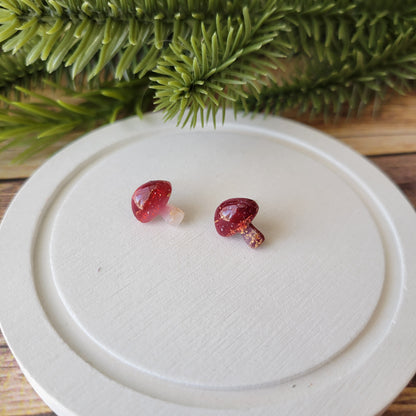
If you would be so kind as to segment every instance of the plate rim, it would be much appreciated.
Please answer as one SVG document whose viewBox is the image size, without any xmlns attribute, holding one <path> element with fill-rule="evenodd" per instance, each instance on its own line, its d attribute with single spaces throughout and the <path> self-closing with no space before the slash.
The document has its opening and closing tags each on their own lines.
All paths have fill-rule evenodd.
<svg viewBox="0 0 416 416">
<path fill-rule="evenodd" d="M 392 226 L 400 229 L 400 237 L 405 243 L 404 261 L 409 269 L 415 273 L 416 261 L 407 253 L 410 242 L 416 243 L 416 237 L 412 237 L 411 229 L 416 229 L 416 216 L 412 206 L 389 178 L 370 162 L 344 144 L 319 131 L 291 120 L 275 117 L 257 116 L 253 118 L 239 118 L 239 127 L 246 125 L 267 131 L 279 129 L 281 134 L 290 136 L 292 141 L 294 132 L 301 136 L 306 133 L 312 137 L 304 138 L 295 137 L 294 141 L 305 145 L 314 151 L 323 145 L 334 163 L 351 169 L 350 163 L 354 168 L 352 172 L 363 174 L 365 178 L 363 182 L 366 187 L 370 181 L 370 189 L 380 199 L 384 187 L 388 185 L 391 192 L 383 203 L 388 212 L 392 209 L 397 210 Z M 15 232 L 10 224 L 23 213 L 25 193 L 45 190 L 45 179 L 59 166 L 59 177 L 54 178 L 54 182 L 70 177 L 73 167 L 72 154 L 82 155 L 76 166 L 86 164 L 96 155 L 107 150 L 118 143 L 120 139 L 124 141 L 138 134 L 134 128 L 140 123 L 141 134 L 148 129 L 173 127 L 174 122 L 162 123 L 161 114 L 145 115 L 143 120 L 133 117 L 97 129 L 85 135 L 60 151 L 37 170 L 23 186 L 10 205 L 0 227 L 0 249 L 11 252 L 20 247 L 18 239 L 9 246 L 7 244 L 12 238 Z M 33 351 L 28 353 L 21 345 L 17 345 L 20 334 L 16 327 L 16 317 L 8 318 L 14 303 L 6 296 L 7 290 L 0 290 L 0 324 L 7 342 L 26 376 L 39 394 L 57 413 L 67 415 L 76 413 L 58 401 L 38 383 L 33 375 L 36 371 L 32 369 Z M 416 310 L 410 303 L 416 292 L 416 284 L 408 279 L 406 283 L 406 290 L 402 296 L 399 314 L 392 330 L 401 339 L 416 342 L 416 329 L 405 334 L 406 322 L 411 322 L 410 312 Z M 37 203 L 37 208 L 19 226 L 20 234 L 24 234 L 26 222 L 35 217 L 38 221 L 48 200 L 44 195 Z M 403 377 L 403 383 L 390 391 L 391 396 L 381 409 L 375 409 L 376 413 L 381 411 L 391 402 L 407 383 L 416 369 L 416 363 L 410 371 L 410 364 L 407 368 L 409 376 Z M 39 315 L 37 319 L 42 321 L 46 326 L 50 325 L 47 315 L 42 315 L 43 305 L 39 304 L 35 310 Z M 45 328 L 48 335 L 58 342 L 60 338 L 53 328 Z M 37 336 L 33 328 L 23 327 L 27 336 Z M 30 285 L 18 296 L 21 301 L 29 294 Z M 227 117 L 226 125 L 236 123 L 234 117 Z M 96 371 L 83 364 L 78 363 L 83 370 Z M 373 355 L 369 361 L 368 369 L 377 364 L 372 362 Z M 16 269 L 23 274 L 27 274 L 20 265 Z M 33 307 L 35 302 L 33 299 L 25 305 Z M 70 375 L 76 378 L 76 365 Z M 132 392 L 125 391 L 132 401 Z M 46 368 L 39 378 L 45 378 Z M 4 285 L 12 287 L 12 283 L 3 282 Z M 413 354 L 413 362 L 416 361 L 416 350 Z M 118 138 L 108 139 L 114 133 Z M 199 408 L 198 414 L 203 414 L 204 410 Z M 38 224 L 32 224 L 32 229 L 36 229 Z M 412 227 L 408 226 L 407 221 L 412 221 Z M 342 163 L 336 158 L 342 155 Z M 49 355 L 53 356 L 53 351 L 48 351 Z M 149 398 L 141 397 L 141 402 Z M 209 131 L 210 127 L 206 126 L 204 130 Z M 179 414 L 185 414 L 183 408 Z M 109 380 L 102 380 L 107 385 Z M 100 136 L 107 135 L 105 140 Z M 122 385 L 122 390 L 127 389 Z"/>
</svg>

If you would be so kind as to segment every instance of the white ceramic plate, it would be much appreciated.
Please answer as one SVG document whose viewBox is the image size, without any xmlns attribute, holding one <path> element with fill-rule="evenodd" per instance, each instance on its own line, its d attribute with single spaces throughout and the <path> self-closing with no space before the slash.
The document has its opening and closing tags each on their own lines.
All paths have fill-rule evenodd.
<svg viewBox="0 0 416 416">
<path fill-rule="evenodd" d="M 180 129 L 153 114 L 142 120 L 132 118 L 95 131 L 63 150 L 39 169 L 16 196 L 0 229 L 0 317 L 3 332 L 23 371 L 45 402 L 59 415 L 164 415 L 175 416 L 198 415 L 303 415 L 372 416 L 382 411 L 405 386 L 416 370 L 416 256 L 416 213 L 395 186 L 370 163 L 338 142 L 310 128 L 280 118 L 228 119 L 223 127 L 213 128 Z M 254 222 L 267 238 L 261 247 L 252 251 L 239 237 L 223 238 L 216 234 L 212 216 L 218 203 L 230 197 L 247 197 L 256 200 L 261 208 Z M 185 221 L 177 228 L 160 221 L 141 225 L 132 214 L 130 204 L 131 193 L 141 184 L 152 179 L 168 179 L 173 185 L 171 202 L 185 211 Z"/>
</svg>

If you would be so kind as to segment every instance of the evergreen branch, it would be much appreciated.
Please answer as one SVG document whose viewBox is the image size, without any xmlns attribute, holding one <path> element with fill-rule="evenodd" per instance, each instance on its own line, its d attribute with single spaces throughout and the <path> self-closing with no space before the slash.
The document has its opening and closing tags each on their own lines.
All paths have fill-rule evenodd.
<svg viewBox="0 0 416 416">
<path fill-rule="evenodd" d="M 51 74 L 47 71 L 45 62 L 38 60 L 31 64 L 27 65 L 26 60 L 33 50 L 33 45 L 30 43 L 15 54 L 7 53 L 0 54 L 0 93 L 9 99 L 16 99 L 20 97 L 22 93 L 14 87 L 19 86 L 29 89 L 34 89 L 38 91 L 42 91 L 45 85 L 45 81 L 52 82 L 58 84 L 62 87 L 67 87 L 74 91 L 82 91 L 86 89 L 98 89 L 103 82 L 107 83 L 114 81 L 117 62 L 110 61 L 104 69 L 95 77 L 91 79 L 87 79 L 88 72 L 91 72 L 95 65 L 94 61 L 88 63 L 86 70 L 76 77 L 72 79 L 71 70 L 63 66 L 58 67 L 56 71 Z M 128 80 L 134 78 L 133 74 L 125 69 L 122 77 Z"/>
<path fill-rule="evenodd" d="M 375 10 L 373 16 L 368 12 L 360 15 L 356 13 L 354 4 L 347 7 L 342 15 L 334 4 L 308 4 L 303 2 L 302 16 L 299 16 L 299 8 L 280 10 L 273 1 L 265 10 L 262 21 L 258 22 L 257 31 L 251 31 L 252 22 L 247 17 L 249 13 L 247 8 L 243 8 L 244 18 L 236 28 L 229 23 L 219 22 L 213 30 L 213 25 L 202 33 L 201 39 L 191 38 L 190 42 L 182 41 L 181 48 L 171 44 L 171 54 L 162 55 L 157 68 L 153 71 L 159 75 L 153 77 L 157 109 L 164 110 L 166 118 L 178 117 L 178 123 L 186 124 L 191 119 L 191 126 L 195 125 L 199 114 L 215 117 L 218 107 L 251 108 L 246 102 L 247 93 L 251 95 L 251 101 L 259 99 L 261 103 L 265 95 L 258 95 L 259 87 L 265 84 L 265 77 L 274 76 L 266 66 L 270 62 L 279 63 L 275 58 L 283 58 L 302 53 L 314 61 L 318 60 L 324 72 L 337 63 L 354 60 L 361 66 L 363 61 L 383 62 L 384 56 L 383 48 L 409 35 L 413 30 L 413 21 L 409 15 L 398 25 L 397 17 Z M 311 87 L 314 94 L 304 96 L 317 112 L 323 107 L 319 83 L 314 82 Z M 355 72 L 350 69 L 350 63 L 346 63 L 347 71 L 341 71 L 334 80 L 329 76 L 330 81 L 342 84 L 342 80 L 354 78 L 354 74 L 370 71 L 370 67 L 360 68 Z M 296 81 L 285 87 L 289 91 L 298 87 L 303 91 L 308 89 L 301 81 Z M 368 81 L 367 89 L 360 95 L 365 98 L 368 90 L 376 94 L 376 83 Z M 332 102 L 337 99 L 336 94 L 327 94 L 323 99 Z M 309 82 L 317 77 L 314 72 L 307 77 Z M 221 31 L 221 27 L 226 27 L 226 37 Z M 362 30 L 363 25 L 368 19 L 370 23 Z M 332 25 L 338 21 L 337 31 Z M 267 85 L 265 89 L 267 97 L 269 93 Z"/>
<path fill-rule="evenodd" d="M 287 52 L 275 50 L 267 47 L 281 30 L 285 30 L 284 24 L 273 20 L 274 2 L 269 2 L 260 21 L 252 21 L 247 6 L 242 9 L 243 17 L 238 26 L 233 25 L 231 19 L 222 22 L 218 15 L 216 22 L 209 26 L 201 23 L 201 40 L 193 36 L 189 41 L 180 38 L 177 43 L 170 45 L 170 52 L 163 55 L 154 71 L 155 75 L 150 78 L 153 82 L 152 87 L 155 91 L 157 110 L 165 110 L 166 119 L 178 116 L 178 124 L 185 124 L 190 120 L 193 127 L 196 123 L 199 115 L 205 111 L 215 119 L 219 107 L 226 107 L 228 103 L 236 102 L 242 97 L 246 97 L 248 93 L 257 93 L 276 68 L 275 63 L 278 57 L 285 57 Z"/>
<path fill-rule="evenodd" d="M 153 94 L 158 109 L 165 111 L 165 118 L 178 117 L 178 123 L 195 125 L 198 120 L 216 119 L 217 112 L 230 107 L 255 111 L 278 112 L 297 107 L 300 111 L 339 113 L 346 105 L 353 111 L 392 88 L 403 93 L 415 77 L 416 38 L 413 34 L 416 17 L 416 4 L 410 0 L 353 0 L 339 0 L 244 0 L 240 1 L 196 0 L 0 0 L 0 91 L 5 108 L 0 108 L 0 137 L 5 147 L 17 145 L 29 146 L 26 155 L 74 131 L 88 130 L 98 124 L 150 108 L 149 99 Z M 37 88 L 43 80 L 65 82 L 67 96 L 80 101 L 78 105 L 29 92 L 26 88 Z M 281 72 L 275 69 L 294 62 L 299 74 L 281 83 Z M 12 91 L 28 96 L 31 102 L 20 102 Z"/>
<path fill-rule="evenodd" d="M 398 40 L 404 33 L 405 28 L 409 32 L 408 23 L 396 27 L 392 21 L 383 20 L 384 36 L 380 37 L 375 45 L 371 44 L 373 29 L 369 29 L 370 33 L 361 32 L 351 40 L 351 15 L 341 22 L 336 34 L 329 26 L 339 17 L 339 11 L 334 4 L 316 4 L 303 7 L 304 16 L 294 21 L 294 16 L 299 10 L 282 10 L 277 7 L 275 2 L 270 2 L 264 11 L 261 20 L 252 22 L 248 7 L 243 8 L 243 17 L 238 26 L 232 25 L 230 19 L 222 22 L 218 16 L 216 23 L 206 28 L 205 24 L 201 24 L 201 35 L 199 39 L 192 36 L 190 41 L 181 40 L 181 45 L 170 45 L 170 51 L 162 56 L 154 72 L 159 75 L 153 77 L 157 109 L 165 111 L 166 118 L 178 117 L 178 124 L 184 120 L 183 125 L 191 119 L 191 125 L 195 125 L 199 114 L 213 115 L 214 120 L 219 107 L 231 106 L 235 108 L 237 103 L 245 105 L 247 94 L 257 96 L 261 86 L 265 84 L 265 78 L 274 76 L 272 71 L 278 63 L 277 58 L 285 58 L 301 52 L 310 57 L 317 57 L 320 62 L 334 65 L 334 50 L 340 49 L 337 55 L 338 59 L 343 61 L 352 57 L 365 57 L 370 60 L 378 57 L 384 44 L 391 42 L 392 32 Z M 328 14 L 336 14 L 335 19 L 329 20 Z M 326 43 L 333 48 L 327 50 L 322 46 Z M 370 28 L 380 28 L 375 21 Z M 357 20 L 354 27 L 362 27 Z M 346 9 L 354 10 L 354 4 Z M 327 17 L 321 21 L 317 20 L 323 16 Z M 383 14 L 379 20 L 388 15 Z"/>
<path fill-rule="evenodd" d="M 263 89 L 258 96 L 251 96 L 239 103 L 239 108 L 247 111 L 280 114 L 288 110 L 297 109 L 301 113 L 309 111 L 311 115 L 319 113 L 339 115 L 343 108 L 348 108 L 348 115 L 355 111 L 360 111 L 364 106 L 372 101 L 383 98 L 387 90 L 393 90 L 402 94 L 409 90 L 412 82 L 416 79 L 416 37 L 410 29 L 407 36 L 399 38 L 393 43 L 385 43 L 383 52 L 378 56 L 364 56 L 360 51 L 356 51 L 354 56 L 339 62 L 338 64 L 329 68 L 318 63 L 310 66 L 304 74 L 284 82 L 280 85 L 276 83 Z"/>
<path fill-rule="evenodd" d="M 155 66 L 158 55 L 153 51 L 162 49 L 167 41 L 175 40 L 179 37 L 189 37 L 195 25 L 199 26 L 201 20 L 206 18 L 214 21 L 216 13 L 220 10 L 231 15 L 240 15 L 240 5 L 229 2 L 224 6 L 221 0 L 200 1 L 194 0 L 139 1 L 115 0 L 107 2 L 99 0 L 92 1 L 76 0 L 17 0 L 12 3 L 8 0 L 0 0 L 0 40 L 3 50 L 15 53 L 30 40 L 37 39 L 37 44 L 26 60 L 28 64 L 40 59 L 47 61 L 47 68 L 50 73 L 63 64 L 72 67 L 72 75 L 76 77 L 94 57 L 97 65 L 89 72 L 89 77 L 95 77 L 110 60 L 117 56 L 120 63 L 116 70 L 116 77 L 120 79 L 125 70 L 133 68 L 142 75 Z M 261 10 L 262 0 L 244 1 L 254 9 Z M 137 66 L 142 60 L 147 60 L 146 65 Z"/>
<path fill-rule="evenodd" d="M 0 94 L 9 99 L 18 100 L 22 96 L 21 92 L 17 87 L 23 87 L 27 89 L 33 89 L 41 91 L 45 85 L 44 81 L 46 80 L 76 89 L 80 90 L 87 85 L 83 76 L 79 76 L 76 80 L 72 78 L 68 69 L 61 67 L 51 75 L 46 70 L 45 63 L 41 61 L 37 61 L 32 64 L 26 65 L 25 61 L 27 56 L 26 49 L 30 51 L 30 44 L 25 48 L 20 50 L 14 55 L 7 53 L 0 54 Z M 101 76 L 101 82 L 113 79 L 113 75 L 103 72 Z M 90 82 L 90 87 L 98 86 L 98 81 Z M 5 103 L 0 102 L 0 106 Z"/>
<path fill-rule="evenodd" d="M 0 54 L 0 93 L 8 95 L 10 90 L 16 85 L 28 87 L 36 83 L 36 78 L 44 71 L 44 64 L 41 62 L 26 66 L 25 61 L 25 51 L 19 51 L 16 55 L 4 54 Z"/>
<path fill-rule="evenodd" d="M 363 53 L 376 57 L 380 55 L 386 42 L 394 42 L 397 38 L 406 34 L 409 30 L 413 30 L 416 19 L 416 3 L 408 4 L 408 7 L 400 12 L 391 10 L 392 5 L 390 0 L 373 2 L 362 0 L 344 3 L 306 2 L 299 0 L 291 3 L 290 7 L 285 7 L 277 12 L 275 18 L 279 19 L 287 25 L 288 30 L 281 32 L 274 42 L 281 44 L 290 44 L 295 55 L 304 54 L 309 57 L 316 57 L 322 62 L 326 61 L 332 65 L 340 59 L 344 60 L 352 52 L 359 50 Z"/>
<path fill-rule="evenodd" d="M 47 61 L 47 72 L 53 72 L 62 65 L 71 67 L 73 77 L 83 71 L 89 63 L 94 62 L 87 70 L 89 78 L 95 77 L 110 61 L 119 63 L 116 68 L 116 78 L 121 79 L 126 71 L 133 71 L 143 76 L 154 68 L 170 43 L 176 43 L 177 39 L 201 38 L 200 28 L 202 22 L 208 27 L 214 25 L 218 16 L 231 22 L 231 26 L 237 27 L 245 18 L 241 10 L 247 10 L 252 22 L 262 22 L 270 5 L 269 0 L 248 0 L 237 2 L 190 0 L 112 0 L 108 2 L 101 0 L 0 0 L 0 40 L 3 50 L 15 53 L 30 41 L 36 44 L 27 55 L 26 63 L 31 64 L 39 60 Z M 275 13 L 267 19 L 288 29 L 275 37 L 273 46 L 279 48 L 290 44 L 294 53 L 305 52 L 310 55 L 314 52 L 328 60 L 332 60 L 340 49 L 346 54 L 351 43 L 362 44 L 363 48 L 368 47 L 377 53 L 377 42 L 380 36 L 387 36 L 393 39 L 414 24 L 416 13 L 415 5 L 400 13 L 390 13 L 373 2 L 371 11 L 362 5 L 362 0 L 354 3 L 343 1 L 335 3 L 330 0 L 314 1 L 299 0 L 295 1 L 281 0 L 272 2 Z M 264 36 L 273 36 L 272 31 Z"/>
<path fill-rule="evenodd" d="M 48 84 L 55 88 L 61 89 L 66 97 L 61 99 L 53 99 L 30 91 L 21 87 L 17 87 L 20 92 L 31 99 L 31 102 L 12 101 L 1 95 L 0 99 L 7 105 L 0 109 L 0 152 L 12 147 L 22 147 L 24 150 L 14 161 L 21 162 L 71 133 L 81 134 L 103 124 L 112 122 L 118 118 L 136 114 L 140 116 L 151 109 L 151 96 L 149 92 L 147 79 L 129 82 L 101 84 L 100 88 L 80 93 L 68 88 L 63 88 L 50 82 Z"/>
</svg>

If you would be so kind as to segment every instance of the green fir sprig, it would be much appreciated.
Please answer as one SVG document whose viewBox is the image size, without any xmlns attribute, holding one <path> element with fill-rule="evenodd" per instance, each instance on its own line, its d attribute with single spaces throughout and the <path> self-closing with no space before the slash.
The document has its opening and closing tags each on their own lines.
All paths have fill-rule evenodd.
<svg viewBox="0 0 416 416">
<path fill-rule="evenodd" d="M 144 111 L 150 111 L 152 104 L 152 100 L 146 80 L 137 80 L 128 82 L 123 82 L 116 85 L 103 83 L 96 89 L 91 89 L 80 93 L 69 88 L 64 88 L 59 85 L 48 82 L 49 87 L 59 90 L 64 98 L 60 99 L 51 98 L 20 87 L 15 88 L 23 95 L 31 99 L 31 102 L 13 101 L 1 95 L 0 100 L 4 105 L 0 110 L 0 146 L 0 150 L 18 146 L 24 149 L 14 161 L 22 161 L 42 150 L 69 134 L 76 132 L 83 133 L 92 129 L 101 124 L 114 122 L 118 117 L 134 115 L 142 116 Z"/>
<path fill-rule="evenodd" d="M 167 118 L 178 117 L 178 124 L 182 121 L 183 115 L 188 114 L 182 123 L 186 124 L 191 118 L 191 125 L 195 126 L 200 112 L 202 121 L 205 110 L 208 117 L 211 113 L 215 123 L 215 115 L 219 108 L 224 108 L 230 103 L 235 103 L 252 95 L 256 96 L 277 68 L 277 59 L 287 56 L 291 49 L 288 45 L 271 47 L 267 47 L 275 38 L 278 32 L 287 28 L 284 24 L 272 17 L 275 9 L 271 1 L 269 8 L 263 12 L 263 19 L 253 23 L 247 6 L 242 9 L 243 21 L 235 27 L 231 19 L 223 21 L 218 17 L 208 28 L 203 22 L 200 29 L 202 41 L 198 42 L 181 39 L 172 44 L 153 72 L 157 75 L 150 78 L 154 83 L 151 87 L 156 90 L 156 110 L 164 110 Z"/>
<path fill-rule="evenodd" d="M 302 112 L 323 113 L 330 118 L 345 112 L 352 114 L 374 100 L 382 100 L 389 89 L 403 93 L 412 88 L 416 70 L 416 38 L 414 31 L 416 20 L 416 4 L 410 0 L 395 1 L 391 0 L 237 0 L 225 2 L 221 0 L 0 0 L 0 92 L 2 96 L 0 135 L 4 147 L 18 145 L 27 148 L 26 156 L 73 132 L 83 132 L 95 126 L 132 114 L 139 114 L 152 108 L 162 111 L 167 119 L 176 118 L 179 124 L 193 126 L 199 121 L 215 120 L 219 111 L 225 114 L 225 110 L 263 112 L 274 114 L 296 109 Z M 43 88 L 51 83 L 60 84 L 62 88 L 59 93 L 76 102 L 65 106 L 65 101 L 50 97 Z"/>
<path fill-rule="evenodd" d="M 297 109 L 300 113 L 323 114 L 327 117 L 339 117 L 342 111 L 346 111 L 349 116 L 354 112 L 359 113 L 369 102 L 380 102 L 389 90 L 404 94 L 412 89 L 413 82 L 416 78 L 416 35 L 410 28 L 406 34 L 398 36 L 392 43 L 384 42 L 383 49 L 379 51 L 377 55 L 365 54 L 359 50 L 355 50 L 347 57 L 328 68 L 325 62 L 314 61 L 308 65 L 304 64 L 304 72 L 279 83 L 275 82 L 262 89 L 258 97 L 250 97 L 242 106 L 246 111 L 255 112 L 263 112 L 267 114 L 279 114 L 291 109 Z"/>
</svg>

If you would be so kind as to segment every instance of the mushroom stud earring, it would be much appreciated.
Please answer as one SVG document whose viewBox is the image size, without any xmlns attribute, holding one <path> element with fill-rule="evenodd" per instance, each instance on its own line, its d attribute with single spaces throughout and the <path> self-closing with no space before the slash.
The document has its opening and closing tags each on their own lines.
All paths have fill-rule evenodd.
<svg viewBox="0 0 416 416">
<path fill-rule="evenodd" d="M 251 223 L 257 213 L 259 208 L 257 203 L 253 200 L 245 198 L 232 198 L 221 203 L 216 210 L 214 220 L 217 232 L 222 236 L 227 237 L 237 233 L 241 233 L 246 243 L 252 248 L 256 248 L 265 241 L 263 234 Z"/>
<path fill-rule="evenodd" d="M 183 219 L 184 213 L 181 209 L 168 205 L 167 203 L 171 194 L 172 188 L 170 182 L 161 180 L 153 180 L 142 185 L 132 194 L 131 203 L 133 213 L 138 220 L 143 223 L 146 223 L 152 220 L 159 215 L 167 222 L 172 225 L 179 225 Z"/>
</svg>

